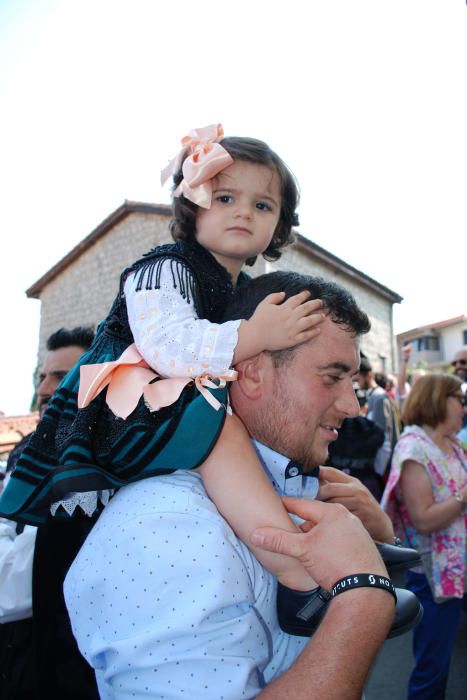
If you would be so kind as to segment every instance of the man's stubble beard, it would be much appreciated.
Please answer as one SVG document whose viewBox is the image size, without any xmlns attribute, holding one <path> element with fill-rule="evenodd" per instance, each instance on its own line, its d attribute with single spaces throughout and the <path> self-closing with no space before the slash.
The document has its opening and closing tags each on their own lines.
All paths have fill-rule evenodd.
<svg viewBox="0 0 467 700">
<path fill-rule="evenodd" d="M 276 378 L 273 394 L 267 405 L 267 410 L 255 412 L 249 427 L 251 436 L 267 446 L 301 465 L 306 473 L 311 471 L 324 461 L 311 454 L 311 438 L 305 442 L 297 437 L 297 426 L 291 420 L 290 415 L 294 415 L 288 410 L 294 399 L 289 393 L 289 385 Z"/>
</svg>

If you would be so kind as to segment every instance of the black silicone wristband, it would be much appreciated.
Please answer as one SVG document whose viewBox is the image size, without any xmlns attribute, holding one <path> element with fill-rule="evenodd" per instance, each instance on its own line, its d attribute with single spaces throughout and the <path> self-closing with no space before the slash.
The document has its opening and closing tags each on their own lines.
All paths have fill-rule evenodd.
<svg viewBox="0 0 467 700">
<path fill-rule="evenodd" d="M 331 591 L 332 596 L 334 597 L 346 591 L 360 587 L 370 587 L 379 588 L 386 591 L 392 595 L 397 603 L 397 597 L 395 589 L 390 579 L 381 575 L 365 573 L 359 573 L 348 576 L 337 581 L 332 588 Z"/>
</svg>

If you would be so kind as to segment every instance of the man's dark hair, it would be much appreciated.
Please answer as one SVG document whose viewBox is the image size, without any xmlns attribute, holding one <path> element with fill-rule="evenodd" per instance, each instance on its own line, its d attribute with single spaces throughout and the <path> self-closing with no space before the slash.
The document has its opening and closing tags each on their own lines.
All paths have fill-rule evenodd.
<svg viewBox="0 0 467 700">
<path fill-rule="evenodd" d="M 91 346 L 94 338 L 94 328 L 79 326 L 72 329 L 61 328 L 50 335 L 46 342 L 46 347 L 48 351 L 54 351 L 64 347 L 77 346 L 87 349 Z"/>
<path fill-rule="evenodd" d="M 250 319 L 259 303 L 268 295 L 275 292 L 285 292 L 286 299 L 308 289 L 312 299 L 321 299 L 324 306 L 324 312 L 329 313 L 331 320 L 357 337 L 370 331 L 370 323 L 367 315 L 358 306 L 353 296 L 347 290 L 333 282 L 321 278 L 284 271 L 278 271 L 262 275 L 253 279 L 244 286 L 237 290 L 234 298 L 227 308 L 223 320 Z M 272 354 L 284 358 L 291 351 L 287 350 Z"/>
<path fill-rule="evenodd" d="M 388 378 L 386 374 L 382 372 L 376 372 L 374 376 L 375 381 L 377 385 L 384 389 L 386 389 L 386 387 L 388 383 Z"/>
<path fill-rule="evenodd" d="M 366 375 L 368 375 L 371 371 L 372 373 L 372 366 L 369 360 L 365 354 L 361 352 L 360 355 L 360 359 L 359 374 Z"/>
</svg>

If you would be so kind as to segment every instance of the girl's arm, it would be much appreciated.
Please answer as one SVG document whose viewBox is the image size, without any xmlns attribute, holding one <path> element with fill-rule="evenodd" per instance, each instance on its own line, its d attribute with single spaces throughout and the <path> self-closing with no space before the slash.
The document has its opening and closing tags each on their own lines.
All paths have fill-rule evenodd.
<svg viewBox="0 0 467 700">
<path fill-rule="evenodd" d="M 260 303 L 249 321 L 238 320 L 217 324 L 198 317 L 193 303 L 182 297 L 174 284 L 169 260 L 161 266 L 160 289 L 136 290 L 135 275 L 128 276 L 124 288 L 130 327 L 138 350 L 149 366 L 163 376 L 195 376 L 208 373 L 218 377 L 234 364 L 265 350 L 280 350 L 305 342 L 319 333 L 317 326 L 323 319 L 321 300 L 306 301 L 309 296 L 308 292 L 303 292 L 283 302 L 284 296 L 282 292 L 270 295 Z"/>
<path fill-rule="evenodd" d="M 208 373 L 218 376 L 231 367 L 234 349 L 238 339 L 239 320 L 217 325 L 198 317 L 193 303 L 183 298 L 174 284 L 169 260 L 162 265 L 159 289 L 135 291 L 136 283 L 135 276 L 131 275 L 126 281 L 124 289 L 130 327 L 138 350 L 149 366 L 165 377 L 178 376 L 195 376 Z"/>
<path fill-rule="evenodd" d="M 246 544 L 261 563 L 284 585 L 295 590 L 307 591 L 316 587 L 316 583 L 307 573 L 300 563 L 292 558 L 254 547 L 251 542 L 251 535 L 256 528 L 267 525 L 272 525 L 288 532 L 299 532 L 298 527 L 292 521 L 267 476 L 261 464 L 245 427 L 237 415 L 227 416 L 220 436 L 204 463 L 198 468 L 208 495 L 239 538 Z"/>
<path fill-rule="evenodd" d="M 463 505 L 452 496 L 444 501 L 436 503 L 433 498 L 431 481 L 422 464 L 411 460 L 404 461 L 401 477 L 401 489 L 403 498 L 413 524 L 417 531 L 423 534 L 428 534 L 445 528 L 458 518 L 463 509 Z M 467 485 L 460 492 L 464 500 L 467 504 Z"/>
</svg>

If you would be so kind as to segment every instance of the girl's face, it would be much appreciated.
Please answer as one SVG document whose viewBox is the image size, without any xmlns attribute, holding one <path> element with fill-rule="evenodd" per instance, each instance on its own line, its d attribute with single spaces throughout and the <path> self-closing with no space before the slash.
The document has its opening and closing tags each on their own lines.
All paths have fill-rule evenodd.
<svg viewBox="0 0 467 700">
<path fill-rule="evenodd" d="M 256 256 L 265 250 L 271 241 L 279 220 L 281 207 L 280 184 L 279 177 L 276 171 L 266 166 L 244 161 L 236 161 L 218 175 L 213 181 L 212 203 L 210 209 L 199 209 L 196 220 L 196 240 L 205 248 L 229 271 L 235 283 L 242 266 L 247 259 Z"/>
</svg>

